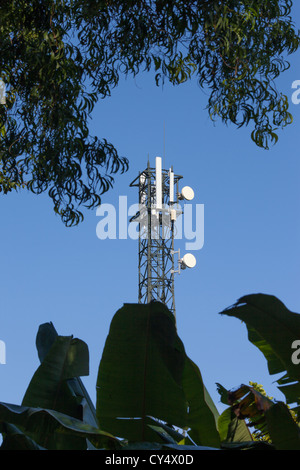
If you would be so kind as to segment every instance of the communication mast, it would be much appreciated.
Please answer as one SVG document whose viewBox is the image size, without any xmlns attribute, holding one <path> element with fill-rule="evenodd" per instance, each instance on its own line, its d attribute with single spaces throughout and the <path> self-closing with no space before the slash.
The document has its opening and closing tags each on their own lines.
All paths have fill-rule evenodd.
<svg viewBox="0 0 300 470">
<path fill-rule="evenodd" d="M 174 173 L 172 167 L 168 170 L 162 169 L 162 157 L 156 157 L 155 168 L 151 167 L 149 161 L 146 169 L 140 173 L 130 185 L 132 187 L 137 187 L 139 192 L 139 211 L 130 221 L 139 223 L 138 251 L 138 303 L 148 303 L 154 300 L 164 303 L 176 318 L 174 280 L 175 273 L 180 273 L 181 269 L 194 267 L 196 263 L 195 257 L 189 253 L 180 258 L 180 250 L 174 251 L 174 241 L 176 233 L 176 220 L 183 212 L 179 204 L 180 200 L 192 200 L 194 196 L 193 189 L 187 186 L 179 190 L 179 182 L 183 177 Z M 175 257 L 177 253 L 178 261 L 175 267 Z"/>
</svg>

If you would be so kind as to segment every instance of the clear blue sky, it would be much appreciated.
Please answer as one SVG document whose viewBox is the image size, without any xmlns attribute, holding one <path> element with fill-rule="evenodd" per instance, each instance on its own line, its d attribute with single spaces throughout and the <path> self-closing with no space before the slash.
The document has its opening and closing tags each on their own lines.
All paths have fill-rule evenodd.
<svg viewBox="0 0 300 470">
<path fill-rule="evenodd" d="M 183 184 L 194 187 L 196 203 L 205 205 L 205 243 L 202 249 L 194 253 L 197 259 L 197 267 L 177 276 L 175 288 L 178 332 L 189 356 L 200 368 L 205 383 L 218 408 L 222 409 L 216 389 L 216 381 L 229 389 L 252 380 L 263 384 L 268 394 L 279 399 L 283 397 L 269 375 L 264 357 L 248 340 L 245 326 L 238 320 L 219 315 L 220 311 L 234 303 L 240 296 L 260 292 L 278 296 L 292 311 L 300 312 L 299 286 L 300 276 L 300 200 L 299 193 L 300 161 L 299 138 L 300 105 L 290 104 L 295 122 L 279 134 L 279 142 L 268 151 L 258 149 L 250 139 L 250 128 L 237 130 L 234 126 L 227 127 L 219 121 L 214 126 L 205 109 L 207 95 L 197 87 L 196 78 L 178 87 L 167 85 L 158 89 L 151 75 L 141 75 L 134 79 L 123 80 L 108 99 L 99 102 L 93 114 L 91 125 L 92 132 L 111 141 L 122 155 L 129 157 L 130 169 L 126 174 L 117 176 L 114 189 L 104 195 L 103 202 L 117 204 L 119 196 L 127 195 L 129 204 L 137 203 L 137 192 L 128 185 L 146 165 L 148 153 L 152 165 L 156 155 L 163 156 L 165 127 L 165 167 L 173 166 L 175 172 L 184 176 Z M 6 343 L 6 365 L 0 365 L 1 401 L 19 404 L 34 372 L 39 365 L 35 344 L 36 333 L 41 323 L 52 321 L 60 335 L 74 335 L 88 343 L 90 354 L 90 376 L 83 380 L 94 402 L 98 367 L 112 316 L 125 303 L 137 302 L 138 242 L 131 240 L 99 240 L 96 235 L 97 218 L 95 210 L 85 212 L 85 221 L 76 228 L 66 228 L 52 210 L 51 200 L 46 196 L 36 196 L 22 192 L 0 197 L 1 224 L 0 299 L 1 310 L 0 339 Z M 293 80 L 300 80 L 300 52 L 290 58 L 291 67 L 278 81 L 278 87 L 291 98 Z M 295 1 L 294 22 L 300 28 L 300 6 Z"/>
</svg>

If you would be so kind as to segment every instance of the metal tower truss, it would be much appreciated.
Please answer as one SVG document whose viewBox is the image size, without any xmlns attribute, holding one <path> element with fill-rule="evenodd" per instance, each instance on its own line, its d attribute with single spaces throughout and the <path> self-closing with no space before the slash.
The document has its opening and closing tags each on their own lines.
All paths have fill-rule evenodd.
<svg viewBox="0 0 300 470">
<path fill-rule="evenodd" d="M 139 252 L 138 257 L 138 303 L 148 303 L 154 300 L 162 301 L 176 317 L 174 282 L 174 273 L 181 271 L 175 269 L 174 255 L 180 251 L 174 252 L 174 240 L 177 216 L 183 212 L 178 203 L 180 196 L 178 189 L 178 184 L 182 176 L 174 174 L 172 167 L 168 170 L 162 169 L 160 157 L 156 157 L 156 164 L 155 168 L 150 167 L 149 161 L 147 167 L 129 186 L 137 187 L 139 192 L 139 210 L 135 216 L 131 218 L 131 222 L 137 222 L 139 226 L 138 248 Z"/>
</svg>

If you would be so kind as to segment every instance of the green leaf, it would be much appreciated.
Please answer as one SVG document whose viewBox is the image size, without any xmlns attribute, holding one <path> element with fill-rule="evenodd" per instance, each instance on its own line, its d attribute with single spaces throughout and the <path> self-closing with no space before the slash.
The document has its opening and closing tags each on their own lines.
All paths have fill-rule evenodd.
<svg viewBox="0 0 300 470">
<path fill-rule="evenodd" d="M 165 443 L 166 444 L 162 444 L 155 442 L 149 442 L 135 442 L 126 444 L 122 446 L 122 450 L 148 450 L 148 451 L 152 450 L 169 451 L 166 456 L 169 456 L 171 451 L 176 451 L 177 454 L 186 451 L 190 451 L 213 450 L 219 450 L 221 449 L 204 446 L 190 445 L 169 444 Z M 169 458 L 169 464 L 173 461 Z"/>
<path fill-rule="evenodd" d="M 182 442 L 183 441 L 190 443 L 192 443 L 188 437 L 187 435 L 184 435 L 177 431 L 172 427 L 152 418 L 151 418 L 154 424 L 156 425 L 148 425 L 153 429 L 158 430 L 159 427 L 159 429 L 164 431 L 166 439 L 171 439 L 173 443 L 177 443 L 178 444 Z"/>
<path fill-rule="evenodd" d="M 46 420 L 48 424 L 48 431 L 50 435 L 63 434 L 79 438 L 84 440 L 88 439 L 98 448 L 116 449 L 120 448 L 119 441 L 114 436 L 93 427 L 88 424 L 64 414 L 53 410 L 14 405 L 5 403 L 0 403 L 0 421 L 13 424 L 19 428 L 24 432 L 26 429 L 26 435 L 31 439 L 33 438 L 36 443 L 44 447 L 41 443 L 41 431 Z M 50 446 L 45 446 L 48 450 Z M 64 450 L 68 450 L 66 447 Z"/>
<path fill-rule="evenodd" d="M 106 429 L 115 435 L 127 438 L 132 441 L 145 440 L 150 441 L 157 437 L 147 426 L 147 415 L 181 427 L 185 425 L 186 412 L 185 399 L 181 384 L 185 357 L 183 348 L 177 336 L 174 318 L 164 305 L 157 303 L 152 303 L 147 305 L 133 304 L 126 304 L 115 315 L 112 321 L 100 364 L 97 383 L 97 402 L 96 406 L 98 421 L 102 429 Z"/>
<path fill-rule="evenodd" d="M 267 442 L 261 441 L 251 441 L 245 442 L 247 441 L 243 442 L 222 443 L 221 448 L 225 450 L 275 450 L 274 446 L 271 444 Z"/>
<path fill-rule="evenodd" d="M 232 306 L 221 312 L 223 314 L 236 317 L 245 322 L 248 332 L 248 338 L 263 354 L 267 361 L 269 371 L 271 375 L 285 372 L 284 384 L 300 380 L 300 366 L 292 361 L 292 355 L 293 351 L 292 346 L 295 340 L 299 340 L 300 336 L 300 315 L 291 311 L 278 299 L 274 296 L 262 294 L 253 294 L 241 298 Z M 293 389 L 283 387 L 282 390 L 288 392 Z M 282 379 L 277 380 L 280 384 Z"/>
<path fill-rule="evenodd" d="M 223 411 L 219 418 L 218 423 L 218 428 L 222 445 L 226 443 L 235 443 L 248 442 L 252 440 L 251 434 L 244 420 L 238 419 L 231 407 Z"/>
<path fill-rule="evenodd" d="M 206 446 L 188 445 L 167 444 L 164 444 L 163 446 L 162 444 L 162 449 L 167 449 L 176 450 L 181 452 L 186 451 L 192 451 L 211 450 L 220 450 L 219 448 L 215 448 Z"/>
<path fill-rule="evenodd" d="M 122 450 L 132 450 L 136 451 L 143 450 L 161 450 L 162 448 L 162 444 L 154 442 L 141 441 L 139 442 L 129 442 L 122 445 Z"/>
<path fill-rule="evenodd" d="M 58 336 L 52 346 L 34 375 L 25 394 L 22 404 L 25 406 L 29 406 L 54 409 L 60 411 L 65 409 L 65 405 L 59 395 L 60 389 L 67 380 L 75 377 L 79 377 L 83 375 L 88 375 L 89 371 L 89 357 L 87 345 L 82 341 L 71 336 L 66 337 Z"/>
<path fill-rule="evenodd" d="M 62 399 L 65 403 L 76 397 L 76 403 L 80 404 L 81 411 L 75 417 L 81 417 L 86 422 L 95 427 L 98 426 L 95 407 L 80 377 L 74 377 L 66 380 L 68 387 L 64 389 L 66 390 L 66 394 Z M 41 362 L 43 362 L 55 341 L 58 336 L 57 332 L 52 322 L 41 324 L 39 327 L 36 339 L 36 344 L 39 358 Z M 52 360 L 55 360 L 54 356 Z"/>
<path fill-rule="evenodd" d="M 187 426 L 190 428 L 189 435 L 194 442 L 199 445 L 206 445 L 214 447 L 220 447 L 220 439 L 217 430 L 217 424 L 218 414 L 215 407 L 211 408 L 207 403 L 212 402 L 204 385 L 200 370 L 196 364 L 186 356 L 183 378 L 183 387 L 188 405 L 188 413 Z"/>
<path fill-rule="evenodd" d="M 162 441 L 173 444 L 178 444 L 162 426 L 149 425 L 149 427 L 153 430 L 161 437 Z M 183 440 L 183 435 L 182 438 Z"/>
<path fill-rule="evenodd" d="M 183 345 L 177 334 L 174 317 L 164 305 L 158 302 L 147 304 L 126 304 L 117 312 L 112 320 L 99 368 L 97 383 L 97 417 L 101 428 L 115 435 L 134 441 L 157 441 L 157 435 L 147 424 L 152 424 L 150 416 L 182 429 L 191 428 L 195 438 L 201 439 L 203 446 L 218 442 L 218 435 L 213 414 L 205 401 L 205 391 L 200 372 L 186 355 Z M 199 424 L 198 418 L 206 420 Z"/>
<path fill-rule="evenodd" d="M 38 332 L 36 338 L 36 346 L 40 362 L 42 363 L 52 346 L 58 336 L 58 334 L 52 322 L 47 323 L 39 325 Z"/>
<path fill-rule="evenodd" d="M 278 402 L 268 409 L 266 413 L 266 419 L 269 432 L 273 444 L 277 450 L 300 450 L 300 432 L 299 425 L 295 421 L 292 416 L 287 406 L 283 402 Z"/>
<path fill-rule="evenodd" d="M 55 410 L 71 417 L 83 420 L 84 416 L 83 409 L 88 408 L 84 399 L 83 394 L 75 390 L 77 383 L 75 379 L 81 375 L 88 375 L 89 369 L 89 358 L 87 345 L 82 341 L 71 336 L 66 337 L 56 336 L 52 328 L 48 339 L 45 343 L 44 347 L 40 346 L 42 342 L 39 333 L 37 336 L 37 344 L 39 347 L 39 354 L 43 361 L 38 368 L 32 378 L 22 401 L 22 405 L 29 407 Z M 86 441 L 79 436 L 75 436 L 55 435 L 51 434 L 51 422 L 46 414 L 43 425 L 39 431 L 39 443 L 43 446 L 50 448 L 86 449 L 87 445 Z M 38 441 L 35 435 L 33 440 Z M 53 342 L 49 348 L 51 339 Z M 95 421 L 91 424 L 95 425 Z"/>
<path fill-rule="evenodd" d="M 1 431 L 4 436 L 3 441 L 1 446 L 1 450 L 8 450 L 12 451 L 17 450 L 47 450 L 40 446 L 14 425 L 7 423 L 0 423 L 0 427 Z"/>
</svg>

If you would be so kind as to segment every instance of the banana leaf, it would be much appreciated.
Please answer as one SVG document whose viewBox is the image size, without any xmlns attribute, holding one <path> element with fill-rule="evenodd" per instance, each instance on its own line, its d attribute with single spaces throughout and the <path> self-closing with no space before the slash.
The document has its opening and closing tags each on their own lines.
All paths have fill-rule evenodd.
<svg viewBox="0 0 300 470">
<path fill-rule="evenodd" d="M 47 430 L 49 433 L 50 441 L 53 441 L 53 434 L 62 435 L 80 438 L 84 440 L 89 439 L 96 448 L 104 448 L 110 450 L 120 449 L 119 441 L 111 435 L 91 426 L 88 424 L 64 414 L 53 410 L 15 405 L 1 402 L 0 405 L 0 422 L 5 423 L 9 423 L 9 434 L 12 435 L 12 431 L 16 433 L 16 428 L 13 429 L 11 426 L 17 427 L 20 432 L 26 433 L 27 438 L 27 443 L 31 441 L 33 447 L 51 449 L 43 431 L 45 427 L 45 421 L 47 424 Z M 56 449 L 54 450 L 67 450 L 69 448 Z M 42 441 L 47 444 L 42 446 Z M 78 450 L 75 448 L 70 450 Z"/>
<path fill-rule="evenodd" d="M 300 366 L 292 361 L 292 355 L 293 351 L 292 346 L 295 341 L 300 339 L 300 314 L 291 311 L 275 296 L 263 294 L 253 294 L 242 297 L 232 306 L 219 313 L 235 317 L 243 321 L 246 325 L 248 332 L 248 338 L 263 354 L 266 358 L 269 372 L 271 375 L 278 374 L 284 374 L 277 381 L 281 390 L 285 395 L 288 403 L 300 403 L 300 391 L 298 383 L 300 379 Z"/>
<path fill-rule="evenodd" d="M 96 415 L 96 409 L 80 377 L 68 378 L 66 382 L 68 386 L 67 389 L 67 395 L 63 401 L 68 402 L 70 399 L 70 394 L 77 398 L 77 402 L 80 403 L 79 408 L 79 412 L 77 416 L 73 416 L 80 418 L 84 421 L 95 427 L 98 427 Z M 42 363 L 56 339 L 58 334 L 52 322 L 41 324 L 39 327 L 36 339 L 36 345 L 40 362 Z"/>
<path fill-rule="evenodd" d="M 38 408 L 54 410 L 62 413 L 76 419 L 83 420 L 83 411 L 84 407 L 88 408 L 80 390 L 76 392 L 74 387 L 78 385 L 78 378 L 83 375 L 88 375 L 89 371 L 89 357 L 87 345 L 83 341 L 71 336 L 56 336 L 53 327 L 48 328 L 49 336 L 45 335 L 46 326 L 40 329 L 39 334 L 43 329 L 43 336 L 51 339 L 43 343 L 38 333 L 37 341 L 39 356 L 42 361 L 32 378 L 27 389 L 22 402 L 23 406 L 31 408 Z M 84 450 L 88 447 L 85 438 L 77 435 L 51 434 L 51 421 L 48 414 L 44 416 L 44 424 L 39 431 L 39 436 L 34 436 L 34 440 L 40 443 L 41 445 L 51 449 L 79 449 Z M 97 427 L 93 421 L 92 421 L 92 426 Z"/>
<path fill-rule="evenodd" d="M 12 451 L 19 450 L 47 450 L 37 444 L 29 437 L 16 426 L 9 423 L 0 423 L 0 431 L 3 437 L 3 441 L 0 450 L 8 450 Z"/>
<path fill-rule="evenodd" d="M 266 417 L 267 425 L 272 442 L 276 449 L 277 450 L 300 450 L 300 429 L 298 424 L 294 419 L 290 411 L 286 405 L 282 402 L 278 402 L 268 409 L 266 413 Z"/>
<path fill-rule="evenodd" d="M 96 406 L 97 416 L 100 427 L 114 435 L 133 441 L 144 441 L 153 442 L 157 441 L 157 435 L 151 427 L 151 416 L 169 425 L 188 430 L 193 434 L 193 439 L 197 445 L 219 447 L 219 440 L 214 413 L 206 402 L 206 393 L 200 372 L 186 355 L 183 344 L 177 334 L 174 317 L 164 304 L 157 302 L 146 304 L 125 304 L 113 317 L 99 367 L 97 382 L 97 402 Z"/>
<path fill-rule="evenodd" d="M 252 437 L 250 432 L 244 420 L 240 420 L 235 414 L 231 407 L 223 411 L 218 421 L 218 428 L 222 445 L 230 443 L 243 443 L 252 441 Z"/>
</svg>

